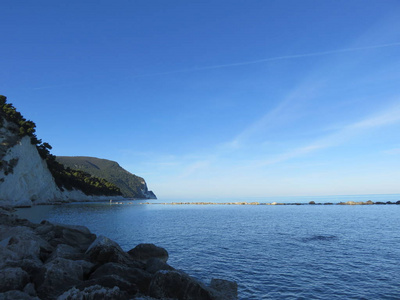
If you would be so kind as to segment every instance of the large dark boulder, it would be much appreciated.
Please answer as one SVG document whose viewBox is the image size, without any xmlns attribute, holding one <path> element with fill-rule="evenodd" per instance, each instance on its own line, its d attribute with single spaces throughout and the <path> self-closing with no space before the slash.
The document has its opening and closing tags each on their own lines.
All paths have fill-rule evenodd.
<svg viewBox="0 0 400 300">
<path fill-rule="evenodd" d="M 4 292 L 12 290 L 20 290 L 22 291 L 23 289 L 29 281 L 29 276 L 27 272 L 18 267 L 8 267 L 0 270 L 0 292 Z"/>
<path fill-rule="evenodd" d="M 105 276 L 116 275 L 120 277 L 128 282 L 135 284 L 142 293 L 147 292 L 152 276 L 148 273 L 143 270 L 138 268 L 134 268 L 116 263 L 110 262 L 100 266 L 96 269 L 90 274 L 89 279 L 97 279 Z"/>
<path fill-rule="evenodd" d="M 143 243 L 145 244 L 139 244 L 134 248 L 127 252 L 134 259 L 146 263 L 149 259 L 153 258 L 157 258 L 164 262 L 167 262 L 169 256 L 167 250 L 164 249 L 153 244 L 147 244 Z"/>
<path fill-rule="evenodd" d="M 62 258 L 57 258 L 52 260 L 44 265 L 41 271 L 35 278 L 35 284 L 38 294 L 41 299 L 53 299 L 73 286 L 80 284 L 93 265 L 86 261 L 75 261 Z"/>
<path fill-rule="evenodd" d="M 72 260 L 83 260 L 84 258 L 84 253 L 83 253 L 78 249 L 68 245 L 64 244 L 58 244 L 54 251 L 51 254 L 47 260 L 47 262 L 51 260 L 53 260 L 57 258 L 62 258 Z"/>
<path fill-rule="evenodd" d="M 158 271 L 153 277 L 152 281 L 151 281 L 148 294 L 152 297 L 159 298 L 171 298 L 175 299 L 196 300 L 210 300 L 214 299 L 209 289 L 201 283 L 197 281 L 188 275 L 182 272 L 176 271 Z"/>
<path fill-rule="evenodd" d="M 215 279 L 213 278 L 210 283 L 210 286 L 209 286 L 212 290 L 213 295 L 216 300 L 236 300 L 238 297 L 238 286 L 236 282 L 220 279 Z"/>
<path fill-rule="evenodd" d="M 91 233 L 86 227 L 80 226 L 67 226 L 55 225 L 45 221 L 41 223 L 42 226 L 38 227 L 36 230 L 39 234 L 53 246 L 55 247 L 59 244 L 65 244 L 78 249 L 81 251 L 86 251 L 96 238 L 96 235 Z"/>
<path fill-rule="evenodd" d="M 132 263 L 131 257 L 125 252 L 122 249 L 117 243 L 103 236 L 99 236 L 89 247 L 85 253 L 91 262 L 95 263 L 99 263 L 103 264 L 109 262 L 113 262 L 128 265 Z"/>
</svg>

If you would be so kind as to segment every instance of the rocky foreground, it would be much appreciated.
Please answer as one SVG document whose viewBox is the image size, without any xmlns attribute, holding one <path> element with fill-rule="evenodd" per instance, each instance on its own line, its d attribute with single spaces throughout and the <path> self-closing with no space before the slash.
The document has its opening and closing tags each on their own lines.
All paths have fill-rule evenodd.
<svg viewBox="0 0 400 300">
<path fill-rule="evenodd" d="M 0 208 L 0 299 L 53 299 L 64 300 L 69 299 L 90 300 L 111 299 L 204 299 L 237 299 L 237 283 L 219 279 L 212 279 L 209 287 L 181 271 L 175 269 L 167 264 L 168 252 L 164 249 L 151 244 L 141 244 L 126 253 L 117 243 L 103 236 L 97 236 L 83 226 L 70 226 L 51 223 L 47 221 L 36 224 L 24 219 L 20 219 L 9 210 Z"/>
</svg>

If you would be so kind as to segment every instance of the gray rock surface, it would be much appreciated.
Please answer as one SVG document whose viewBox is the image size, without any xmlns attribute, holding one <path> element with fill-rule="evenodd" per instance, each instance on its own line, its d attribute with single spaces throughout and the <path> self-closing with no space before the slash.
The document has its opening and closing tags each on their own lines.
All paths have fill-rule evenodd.
<svg viewBox="0 0 400 300">
<path fill-rule="evenodd" d="M 10 210 L 0 208 L 0 299 L 19 299 L 60 300 L 71 299 L 84 300 L 123 299 L 140 299 L 144 300 L 161 299 L 173 299 L 224 300 L 237 299 L 237 283 L 214 279 L 209 287 L 191 277 L 183 272 L 177 271 L 166 263 L 168 259 L 168 252 L 164 249 L 153 244 L 140 244 L 127 253 L 115 242 L 103 236 L 96 237 L 84 226 L 66 226 L 43 221 L 39 224 L 35 224 L 17 217 Z"/>
<path fill-rule="evenodd" d="M 89 247 L 85 253 L 92 262 L 97 263 L 103 263 L 112 262 L 124 264 L 129 264 L 132 260 L 127 253 L 123 251 L 121 247 L 115 242 L 111 240 L 106 237 L 100 235 Z"/>
</svg>

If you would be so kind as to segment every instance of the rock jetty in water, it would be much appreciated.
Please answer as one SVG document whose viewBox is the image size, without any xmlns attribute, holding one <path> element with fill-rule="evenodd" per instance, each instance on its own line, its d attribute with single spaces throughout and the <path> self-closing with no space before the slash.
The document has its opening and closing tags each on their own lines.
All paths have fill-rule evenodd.
<svg viewBox="0 0 400 300">
<path fill-rule="evenodd" d="M 108 299 L 199 299 L 221 300 L 237 299 L 237 283 L 220 279 L 212 279 L 208 286 L 190 276 L 182 271 L 177 270 L 167 264 L 168 252 L 164 249 L 151 244 L 141 244 L 126 252 L 115 242 L 103 236 L 97 236 L 83 226 L 74 226 L 55 224 L 46 221 L 36 224 L 24 219 L 19 219 L 12 211 L 0 208 L 0 299 L 39 299 L 46 300 L 55 299 L 59 300 Z"/>
</svg>

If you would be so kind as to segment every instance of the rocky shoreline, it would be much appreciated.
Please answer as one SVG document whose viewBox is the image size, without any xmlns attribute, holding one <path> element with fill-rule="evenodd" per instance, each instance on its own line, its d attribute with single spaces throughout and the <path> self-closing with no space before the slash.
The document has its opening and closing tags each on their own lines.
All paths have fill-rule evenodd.
<svg viewBox="0 0 400 300">
<path fill-rule="evenodd" d="M 97 236 L 83 226 L 74 226 L 55 224 L 45 221 L 38 224 L 19 218 L 14 214 L 12 209 L 0 208 L 0 300 L 13 299 L 73 300 L 122 299 L 199 299 L 221 300 L 237 299 L 237 283 L 220 279 L 212 279 L 208 286 L 185 273 L 172 267 L 167 264 L 168 252 L 164 249 L 153 244 L 141 244 L 127 252 L 123 251 L 117 243 L 103 236 Z"/>
</svg>

